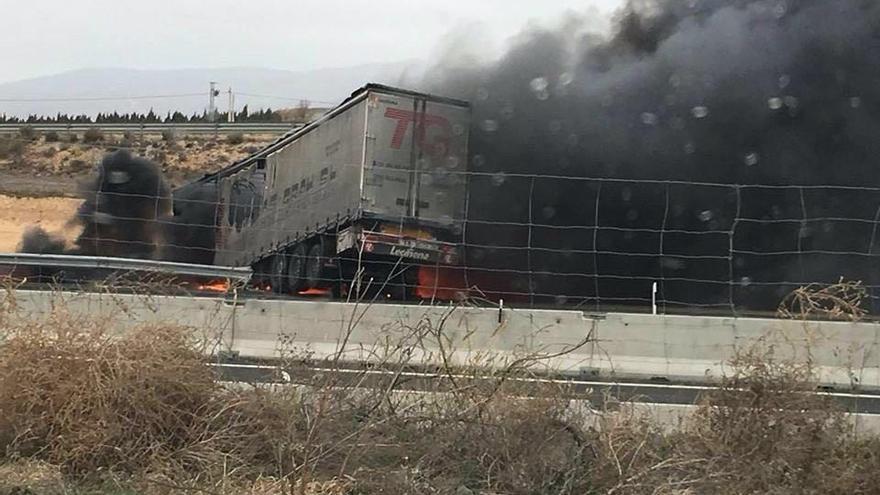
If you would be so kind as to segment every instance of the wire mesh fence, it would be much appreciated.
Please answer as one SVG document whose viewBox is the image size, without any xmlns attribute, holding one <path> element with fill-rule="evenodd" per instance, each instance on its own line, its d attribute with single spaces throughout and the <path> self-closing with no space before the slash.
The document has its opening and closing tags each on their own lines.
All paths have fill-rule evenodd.
<svg viewBox="0 0 880 495">
<path fill-rule="evenodd" d="M 278 188 L 257 168 L 229 179 L 209 178 L 171 193 L 157 171 L 142 163 L 140 168 L 104 168 L 71 220 L 79 229 L 65 240 L 42 231 L 29 231 L 18 246 L 21 251 L 124 257 L 218 265 L 218 253 L 254 269 L 254 289 L 286 294 L 332 293 L 345 299 L 362 291 L 381 298 L 441 300 L 474 297 L 523 305 L 592 309 L 656 307 L 661 312 L 692 310 L 725 313 L 771 310 L 792 290 L 811 283 L 830 284 L 842 278 L 863 281 L 870 294 L 870 311 L 876 311 L 877 232 L 880 219 L 880 188 L 826 185 L 753 185 L 440 170 L 419 173 L 423 191 L 417 216 L 405 201 L 396 208 L 372 209 L 359 197 L 360 189 L 344 182 L 344 167 L 332 168 L 294 187 Z M 450 208 L 448 198 L 466 189 L 459 208 Z M 41 267 L 38 274 L 57 278 L 64 272 Z M 16 274 L 32 273 L 20 266 Z"/>
</svg>

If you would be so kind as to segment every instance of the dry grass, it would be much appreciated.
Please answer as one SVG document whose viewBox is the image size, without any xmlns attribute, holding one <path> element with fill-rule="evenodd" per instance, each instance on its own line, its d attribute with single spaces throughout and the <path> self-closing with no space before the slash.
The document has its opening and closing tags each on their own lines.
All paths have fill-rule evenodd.
<svg viewBox="0 0 880 495">
<path fill-rule="evenodd" d="M 204 364 L 202 342 L 188 329 L 171 326 L 144 327 L 122 332 L 110 321 L 85 320 L 66 313 L 62 304 L 43 320 L 21 318 L 12 295 L 0 300 L 0 455 L 0 493 L 114 493 L 307 494 L 614 494 L 875 493 L 880 481 L 880 441 L 855 436 L 835 403 L 814 393 L 816 382 L 808 366 L 776 360 L 772 350 L 758 346 L 740 354 L 718 390 L 705 395 L 681 429 L 668 429 L 628 408 L 595 413 L 582 406 L 586 398 L 566 387 L 525 383 L 512 378 L 530 373 L 529 358 L 491 376 L 481 369 L 437 369 L 440 378 L 428 381 L 423 392 L 408 392 L 403 372 L 409 368 L 408 350 L 392 343 L 381 349 L 386 375 L 349 374 L 345 379 L 334 373 L 313 376 L 298 386 L 224 387 Z M 442 323 L 396 330 L 423 339 L 443 339 Z M 283 366 L 293 375 L 308 368 L 308 355 L 290 352 Z M 323 367 L 339 365 L 331 359 Z"/>
<path fill-rule="evenodd" d="M 778 308 L 779 317 L 802 320 L 813 319 L 823 319 L 853 321 L 857 321 L 863 318 L 867 312 L 863 305 L 868 296 L 866 287 L 859 281 L 846 281 L 842 279 L 837 283 L 829 285 L 811 284 L 797 289 L 787 296 L 780 304 Z"/>
</svg>

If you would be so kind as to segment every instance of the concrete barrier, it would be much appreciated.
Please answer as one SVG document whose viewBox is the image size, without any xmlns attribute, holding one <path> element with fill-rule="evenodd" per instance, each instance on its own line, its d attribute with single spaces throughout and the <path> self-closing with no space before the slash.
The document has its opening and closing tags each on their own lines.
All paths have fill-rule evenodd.
<svg viewBox="0 0 880 495">
<path fill-rule="evenodd" d="M 504 367 L 528 356 L 535 366 L 554 371 L 603 378 L 663 378 L 671 381 L 706 382 L 729 372 L 728 362 L 738 351 L 756 345 L 771 348 L 779 359 L 810 360 L 827 385 L 845 388 L 855 384 L 865 388 L 880 387 L 880 325 L 873 323 L 813 322 L 768 319 L 626 314 L 595 314 L 577 311 L 481 308 L 279 300 L 238 299 L 31 291 L 14 293 L 19 317 L 40 318 L 57 308 L 95 318 L 111 318 L 125 326 L 148 323 L 173 323 L 197 329 L 214 340 L 213 352 L 224 351 L 254 358 L 275 358 L 287 352 L 307 353 L 317 358 L 336 357 L 348 361 L 378 361 L 405 354 L 414 364 L 477 364 L 488 367 Z"/>
</svg>

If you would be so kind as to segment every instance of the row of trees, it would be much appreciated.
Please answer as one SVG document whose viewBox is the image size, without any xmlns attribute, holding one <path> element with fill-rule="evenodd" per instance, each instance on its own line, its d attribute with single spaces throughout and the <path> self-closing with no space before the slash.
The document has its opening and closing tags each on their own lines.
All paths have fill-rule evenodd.
<svg viewBox="0 0 880 495">
<path fill-rule="evenodd" d="M 45 116 L 31 115 L 26 118 L 21 118 L 0 113 L 0 124 L 6 123 L 17 124 L 80 123 L 107 123 L 111 124 L 122 123 L 205 123 L 211 121 L 206 111 L 189 115 L 178 111 L 168 112 L 163 116 L 156 113 L 151 109 L 148 113 L 99 113 L 94 117 L 86 115 L 71 115 L 59 113 L 54 116 Z M 282 122 L 282 114 L 269 108 L 251 112 L 245 104 L 240 112 L 235 113 L 235 122 Z M 227 112 L 218 112 L 215 121 L 222 122 L 227 122 Z"/>
</svg>

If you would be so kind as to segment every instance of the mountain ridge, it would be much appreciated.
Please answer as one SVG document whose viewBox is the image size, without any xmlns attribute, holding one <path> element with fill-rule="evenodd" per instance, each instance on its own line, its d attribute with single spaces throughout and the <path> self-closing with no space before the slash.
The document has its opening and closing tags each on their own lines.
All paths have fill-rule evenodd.
<svg viewBox="0 0 880 495">
<path fill-rule="evenodd" d="M 199 113 L 207 107 L 209 82 L 216 81 L 220 95 L 217 99 L 218 109 L 225 110 L 228 104 L 226 91 L 230 86 L 233 90 L 237 110 L 246 104 L 252 109 L 294 107 L 302 100 L 309 100 L 312 106 L 329 106 L 340 101 L 357 88 L 369 82 L 399 84 L 405 80 L 417 80 L 425 69 L 420 62 L 412 60 L 394 62 L 368 63 L 351 66 L 322 68 L 310 70 L 291 70 L 255 66 L 243 67 L 144 69 L 121 67 L 91 67 L 0 83 L 0 112 L 10 116 L 25 117 L 29 115 L 82 114 L 144 112 L 151 110 L 160 114 L 176 110 L 187 114 Z"/>
</svg>

